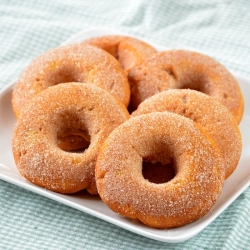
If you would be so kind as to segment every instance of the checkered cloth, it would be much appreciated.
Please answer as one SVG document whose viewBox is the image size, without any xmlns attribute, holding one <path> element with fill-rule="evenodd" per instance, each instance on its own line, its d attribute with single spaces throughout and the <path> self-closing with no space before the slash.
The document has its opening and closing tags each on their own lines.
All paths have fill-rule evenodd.
<svg viewBox="0 0 250 250">
<path fill-rule="evenodd" d="M 57 46 L 76 32 L 92 26 L 100 26 L 112 28 L 135 35 L 171 48 L 191 48 L 205 53 L 217 59 L 229 69 L 244 75 L 250 77 L 250 1 L 246 0 L 233 1 L 229 0 L 202 0 L 198 1 L 192 0 L 169 1 L 161 0 L 152 1 L 142 0 L 129 0 L 117 1 L 111 0 L 73 1 L 67 0 L 63 1 L 55 0 L 48 1 L 38 0 L 15 1 L 9 0 L 0 0 L 0 89 L 16 78 L 29 63 L 37 56 L 50 48 Z M 155 241 L 135 234 L 84 213 L 0 180 L 0 249 L 20 250 L 27 249 L 134 249 L 250 249 L 250 187 L 241 195 L 211 224 L 196 236 L 185 242 L 172 244 Z"/>
</svg>

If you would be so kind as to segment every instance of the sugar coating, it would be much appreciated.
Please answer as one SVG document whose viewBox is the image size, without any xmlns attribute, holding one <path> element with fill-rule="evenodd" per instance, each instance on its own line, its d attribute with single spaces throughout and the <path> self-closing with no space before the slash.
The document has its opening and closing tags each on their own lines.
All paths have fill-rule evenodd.
<svg viewBox="0 0 250 250">
<path fill-rule="evenodd" d="M 147 61 L 157 52 L 155 48 L 148 44 L 138 39 L 126 36 L 115 36 L 109 35 L 111 36 L 104 36 L 96 37 L 88 39 L 83 42 L 95 46 L 96 46 L 108 52 L 116 58 L 119 62 L 124 70 L 128 72 L 132 68 L 142 63 Z"/>
<path fill-rule="evenodd" d="M 167 112 L 155 112 L 131 118 L 114 130 L 109 136 L 103 145 L 98 157 L 96 165 L 96 179 L 98 191 L 102 199 L 113 211 L 118 213 L 123 216 L 127 216 L 133 218 L 137 218 L 145 224 L 152 227 L 163 228 L 170 228 L 184 225 L 193 221 L 206 214 L 214 204 L 220 195 L 223 186 L 225 174 L 225 163 L 213 141 L 209 139 L 196 123 L 189 119 L 179 115 Z M 166 183 L 158 184 L 152 183 L 142 177 L 142 161 L 145 159 L 153 163 L 158 162 L 166 164 L 173 160 L 175 167 L 176 175 L 173 179 Z"/>
<path fill-rule="evenodd" d="M 119 102 L 110 94 L 92 84 L 70 83 L 66 83 L 50 87 L 38 94 L 22 111 L 14 129 L 12 141 L 12 149 L 15 161 L 18 169 L 21 174 L 30 181 L 38 185 L 57 192 L 66 193 L 72 193 L 86 188 L 90 193 L 97 194 L 94 175 L 94 169 L 96 160 L 100 147 L 106 138 L 113 129 L 128 119 L 129 115 L 124 105 Z M 90 145 L 84 152 L 80 153 L 66 152 L 58 147 L 58 135 L 62 135 L 69 130 L 84 132 L 90 136 Z"/>
<path fill-rule="evenodd" d="M 147 99 L 139 105 L 136 111 L 131 116 L 136 116 L 152 112 L 160 112 L 167 111 L 182 115 L 193 120 L 193 121 L 198 123 L 212 138 L 217 145 L 226 163 L 225 165 L 226 169 L 225 178 L 228 178 L 236 168 L 241 155 L 242 145 L 240 130 L 239 131 L 238 125 L 232 114 L 229 112 L 227 108 L 214 98 L 210 96 L 194 90 L 184 89 L 170 89 L 170 90 L 159 93 Z"/>
<path fill-rule="evenodd" d="M 131 94 L 131 100 L 136 108 L 143 100 L 162 91 L 172 88 L 182 89 L 185 88 L 194 89 L 214 97 L 220 102 L 227 107 L 239 123 L 242 117 L 244 106 L 243 99 L 239 85 L 231 73 L 222 65 L 214 59 L 202 54 L 196 52 L 181 50 L 171 50 L 158 53 L 152 56 L 150 60 L 147 63 L 134 68 L 130 72 L 128 77 L 131 85 L 132 85 Z"/>
<path fill-rule="evenodd" d="M 83 45 L 73 44 L 75 45 L 60 46 L 52 49 L 44 53 L 34 60 L 20 76 L 17 81 L 13 91 L 12 104 L 15 114 L 18 117 L 21 110 L 32 98 L 42 91 L 49 87 L 60 83 L 71 82 L 76 82 L 91 83 L 108 91 L 114 95 L 118 99 L 127 106 L 130 98 L 130 87 L 126 75 L 117 60 L 108 53 L 96 47 L 87 44 Z"/>
</svg>

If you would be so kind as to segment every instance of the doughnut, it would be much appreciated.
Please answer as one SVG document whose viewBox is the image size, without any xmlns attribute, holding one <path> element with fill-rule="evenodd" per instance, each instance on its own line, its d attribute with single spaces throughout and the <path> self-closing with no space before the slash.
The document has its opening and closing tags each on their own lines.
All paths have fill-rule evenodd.
<svg viewBox="0 0 250 250">
<path fill-rule="evenodd" d="M 108 36 L 103 36 L 91 38 L 84 41 L 83 43 L 87 43 L 91 45 L 96 46 L 108 52 L 118 60 L 122 67 L 125 71 L 129 71 L 131 68 L 141 64 L 143 62 L 148 60 L 153 54 L 158 53 L 156 49 L 147 43 L 135 38 L 126 36 L 110 35 L 106 35 Z"/>
<path fill-rule="evenodd" d="M 151 227 L 162 228 L 171 228 L 185 225 L 200 218 L 208 212 L 217 200 L 221 192 L 223 186 L 225 173 L 225 163 L 216 145 L 201 127 L 190 119 L 170 112 L 155 112 L 130 118 L 113 130 L 102 146 L 97 159 L 95 172 L 97 188 L 101 198 L 107 205 L 112 210 L 120 215 L 136 219 Z M 144 178 L 142 174 L 142 168 L 143 160 L 154 163 L 169 164 L 174 164 L 175 174 L 174 178 L 167 182 L 159 184 L 153 183 Z"/>
<path fill-rule="evenodd" d="M 21 175 L 34 184 L 59 193 L 74 193 L 85 188 L 90 194 L 97 194 L 94 173 L 95 164 L 101 145 L 112 130 L 130 117 L 127 110 L 123 104 L 106 91 L 92 84 L 85 84 L 72 82 L 68 83 L 55 85 L 37 94 L 27 106 L 23 110 L 15 125 L 12 140 L 12 150 L 15 162 Z M 60 149 L 58 140 L 64 136 L 69 135 L 72 130 L 73 135 L 78 135 L 85 134 L 86 141 L 85 148 L 81 151 L 73 152 Z M 88 140 L 90 144 L 86 147 Z"/>
<path fill-rule="evenodd" d="M 217 145 L 225 161 L 225 178 L 228 178 L 233 172 L 237 166 L 241 155 L 242 144 L 240 131 L 237 123 L 233 115 L 229 112 L 227 108 L 214 98 L 198 91 L 186 89 L 170 89 L 172 90 L 165 91 L 155 95 L 147 99 L 138 106 L 137 110 L 132 113 L 131 117 L 154 112 L 162 112 L 166 111 L 175 113 L 191 119 L 196 122 L 207 132 Z"/>
<path fill-rule="evenodd" d="M 96 47 L 87 44 L 83 46 L 84 45 L 73 44 L 75 45 L 60 46 L 52 49 L 44 53 L 34 60 L 21 75 L 18 79 L 14 87 L 12 98 L 12 104 L 15 115 L 18 117 L 23 107 L 35 96 L 42 91 L 49 87 L 60 83 L 71 82 L 86 82 L 91 83 L 110 92 L 126 106 L 128 106 L 130 97 L 130 87 L 126 75 L 117 61 L 108 53 Z"/>
<path fill-rule="evenodd" d="M 131 86 L 131 101 L 135 109 L 144 100 L 153 95 L 165 90 L 172 88 L 183 89 L 187 88 L 199 91 L 214 97 L 220 102 L 227 107 L 239 123 L 242 117 L 244 106 L 242 94 L 238 83 L 231 73 L 221 64 L 208 56 L 196 52 L 181 50 L 171 50 L 161 52 L 152 56 L 150 60 L 145 64 L 133 68 L 129 73 L 128 78 Z"/>
</svg>

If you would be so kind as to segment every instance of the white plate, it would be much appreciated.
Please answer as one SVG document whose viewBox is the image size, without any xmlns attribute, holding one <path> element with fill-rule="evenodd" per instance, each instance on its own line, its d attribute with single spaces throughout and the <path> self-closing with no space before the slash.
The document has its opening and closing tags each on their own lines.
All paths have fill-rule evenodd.
<svg viewBox="0 0 250 250">
<path fill-rule="evenodd" d="M 250 80 L 239 75 L 235 75 L 241 86 L 245 101 L 245 112 L 240 126 L 243 142 L 243 149 L 241 158 L 238 166 L 234 173 L 226 180 L 221 196 L 210 212 L 200 219 L 185 226 L 173 229 L 163 230 L 151 228 L 131 219 L 125 218 L 118 215 L 113 212 L 97 197 L 89 195 L 84 191 L 74 195 L 64 195 L 52 192 L 34 185 L 29 182 L 19 174 L 14 162 L 11 149 L 11 143 L 12 131 L 15 120 L 11 105 L 11 96 L 14 82 L 3 89 L 0 93 L 0 178 L 11 183 L 49 198 L 82 211 L 133 232 L 155 240 L 174 243 L 184 241 L 196 235 L 214 220 L 250 185 L 250 134 L 249 130 L 250 124 Z M 64 44 L 67 44 L 80 41 L 90 37 L 111 34 L 123 34 L 119 32 L 102 28 L 90 28 L 79 33 L 67 40 Z M 160 50 L 164 50 L 164 46 L 154 45 Z"/>
</svg>

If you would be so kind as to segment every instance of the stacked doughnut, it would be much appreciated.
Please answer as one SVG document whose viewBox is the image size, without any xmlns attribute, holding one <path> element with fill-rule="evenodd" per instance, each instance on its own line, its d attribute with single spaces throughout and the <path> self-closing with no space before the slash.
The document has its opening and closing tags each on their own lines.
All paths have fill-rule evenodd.
<svg viewBox="0 0 250 250">
<path fill-rule="evenodd" d="M 130 117 L 126 108 L 129 102 L 130 94 L 129 84 L 126 75 L 115 58 L 108 53 L 91 45 L 76 45 L 58 47 L 46 52 L 34 60 L 22 74 L 17 81 L 13 91 L 12 100 L 13 109 L 17 119 L 13 135 L 13 154 L 18 169 L 23 176 L 35 184 L 60 193 L 73 193 L 86 188 L 90 194 L 97 194 L 94 174 L 96 161 L 101 145 L 112 130 Z M 81 153 L 73 151 L 82 151 Z"/>
<path fill-rule="evenodd" d="M 202 217 L 211 209 L 219 197 L 225 181 L 236 169 L 241 153 L 241 136 L 238 126 L 243 114 L 244 104 L 239 84 L 227 69 L 212 58 L 196 52 L 177 50 L 158 52 L 155 48 L 141 40 L 124 36 L 102 36 L 92 38 L 77 44 L 57 47 L 43 54 L 33 61 L 18 79 L 13 91 L 12 104 L 17 120 L 13 133 L 12 148 L 15 161 L 18 169 L 23 176 L 35 184 L 53 191 L 63 193 L 72 193 L 85 189 L 92 194 L 98 194 L 108 207 L 120 215 L 136 219 L 151 227 L 162 228 L 171 228 L 185 225 Z"/>
</svg>

